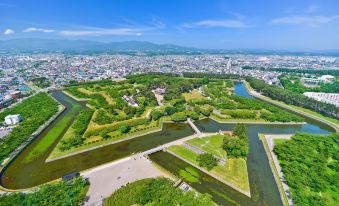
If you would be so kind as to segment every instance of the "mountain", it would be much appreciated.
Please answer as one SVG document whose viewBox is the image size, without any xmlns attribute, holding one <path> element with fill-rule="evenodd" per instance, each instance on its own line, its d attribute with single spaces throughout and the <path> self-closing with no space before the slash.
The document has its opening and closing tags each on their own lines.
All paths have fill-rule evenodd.
<svg viewBox="0 0 339 206">
<path fill-rule="evenodd" d="M 156 44 L 148 42 L 142 41 L 136 41 L 114 42 L 107 43 L 91 41 L 83 40 L 69 40 L 47 39 L 11 39 L 9 40 L 4 40 L 0 41 L 0 52 L 73 52 L 77 53 L 90 52 L 124 53 L 128 52 L 133 53 L 142 52 L 151 53 L 149 52 L 172 53 L 183 53 L 198 52 L 199 50 L 194 48 L 186 47 L 179 46 L 170 44 Z"/>
</svg>

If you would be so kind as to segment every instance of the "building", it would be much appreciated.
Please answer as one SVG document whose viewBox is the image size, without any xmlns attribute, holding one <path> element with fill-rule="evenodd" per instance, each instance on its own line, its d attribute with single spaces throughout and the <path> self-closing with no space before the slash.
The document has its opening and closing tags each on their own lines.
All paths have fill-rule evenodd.
<svg viewBox="0 0 339 206">
<path fill-rule="evenodd" d="M 320 77 L 319 78 L 319 79 L 326 83 L 335 81 L 335 77 L 331 75 L 324 75 Z"/>
<path fill-rule="evenodd" d="M 302 95 L 304 95 L 308 97 L 312 98 L 318 101 L 323 102 L 330 104 L 332 104 L 338 107 L 339 105 L 339 94 L 335 93 L 329 93 L 311 92 L 306 92 Z"/>
<path fill-rule="evenodd" d="M 124 95 L 123 98 L 128 104 L 134 107 L 138 107 L 138 104 L 133 98 L 126 95 Z"/>
<path fill-rule="evenodd" d="M 164 88 L 156 88 L 154 92 L 159 95 L 163 95 L 166 91 L 166 89 Z"/>
<path fill-rule="evenodd" d="M 8 125 L 12 125 L 17 124 L 22 121 L 23 118 L 22 118 L 20 114 L 16 114 L 14 115 L 9 115 L 5 117 L 5 123 Z"/>
</svg>

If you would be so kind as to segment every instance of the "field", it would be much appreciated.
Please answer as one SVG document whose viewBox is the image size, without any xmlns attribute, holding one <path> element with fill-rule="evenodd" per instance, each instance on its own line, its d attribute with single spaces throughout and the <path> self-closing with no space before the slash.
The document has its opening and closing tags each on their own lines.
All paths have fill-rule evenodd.
<svg viewBox="0 0 339 206">
<path fill-rule="evenodd" d="M 222 149 L 223 139 L 223 135 L 215 135 L 215 136 L 199 138 L 195 138 L 186 142 L 189 144 L 195 146 L 201 149 L 218 157 L 226 159 L 227 157 L 226 151 Z"/>
<path fill-rule="evenodd" d="M 211 170 L 210 173 L 219 177 L 228 183 L 242 190 L 242 191 L 249 192 L 249 182 L 248 178 L 246 160 L 243 158 L 227 158 L 226 160 L 226 164 L 224 165 L 220 163 Z M 187 141 L 188 144 L 193 145 L 209 153 L 221 158 L 226 158 L 226 153 L 222 148 L 223 136 L 217 134 L 216 136 L 197 138 Z M 200 164 L 197 160 L 199 155 L 186 147 L 181 145 L 176 145 L 168 148 L 168 151 L 172 152 L 177 155 L 183 158 L 189 162 L 197 166 Z"/>
</svg>

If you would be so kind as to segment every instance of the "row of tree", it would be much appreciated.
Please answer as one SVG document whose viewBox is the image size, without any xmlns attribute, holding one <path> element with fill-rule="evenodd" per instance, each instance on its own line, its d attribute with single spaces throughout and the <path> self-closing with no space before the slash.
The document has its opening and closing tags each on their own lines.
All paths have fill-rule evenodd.
<svg viewBox="0 0 339 206">
<path fill-rule="evenodd" d="M 61 140 L 60 150 L 62 151 L 67 150 L 73 147 L 81 145 L 85 139 L 83 138 L 83 134 L 84 134 L 86 130 L 94 112 L 94 110 L 90 109 L 87 109 L 80 111 L 74 122 L 72 126 L 73 131 L 73 135 L 71 138 L 67 139 Z"/>
<path fill-rule="evenodd" d="M 82 205 L 84 201 L 89 185 L 87 181 L 80 178 L 77 178 L 66 182 L 64 181 L 60 181 L 56 183 L 47 184 L 43 185 L 36 191 L 28 193 L 20 193 L 22 192 L 0 195 L 0 206 L 4 206 L 35 205 L 57 205 L 61 206 L 78 205 Z"/>
<path fill-rule="evenodd" d="M 266 84 L 264 81 L 251 77 L 247 77 L 245 81 L 248 81 L 252 88 L 266 96 L 267 96 L 273 99 L 273 100 L 277 100 L 285 102 L 287 104 L 291 104 L 297 106 L 303 107 L 320 113 L 326 116 L 331 117 L 337 119 L 339 118 L 339 108 L 334 105 L 321 102 L 318 101 L 300 94 L 271 85 Z"/>
<path fill-rule="evenodd" d="M 269 68 L 259 67 L 243 66 L 242 69 L 251 70 L 271 71 L 275 71 L 279 72 L 290 73 L 309 74 L 318 75 L 328 75 L 339 76 L 339 70 L 331 69 L 298 69 L 280 68 Z"/>
<path fill-rule="evenodd" d="M 33 132 L 34 132 L 50 118 L 58 111 L 58 103 L 51 97 L 45 93 L 40 93 L 25 100 L 21 103 L 0 113 L 0 120 L 3 120 L 5 116 L 12 114 L 19 114 L 23 117 L 23 121 L 19 125 L 13 129 L 11 133 L 5 137 L 0 139 L 0 163 L 16 148 L 23 142 L 29 138 Z"/>
</svg>

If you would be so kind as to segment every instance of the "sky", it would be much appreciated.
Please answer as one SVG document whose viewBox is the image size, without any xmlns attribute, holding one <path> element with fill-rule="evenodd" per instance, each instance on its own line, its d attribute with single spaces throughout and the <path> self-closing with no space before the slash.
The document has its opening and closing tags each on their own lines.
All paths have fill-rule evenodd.
<svg viewBox="0 0 339 206">
<path fill-rule="evenodd" d="M 339 0 L 204 0 L 76 0 L 0 0 L 0 39 L 27 38 L 72 39 L 80 39 L 106 42 L 135 40 L 140 41 L 147 41 L 164 44 L 174 44 L 199 48 L 218 49 L 257 49 L 290 50 L 339 50 Z"/>
</svg>

